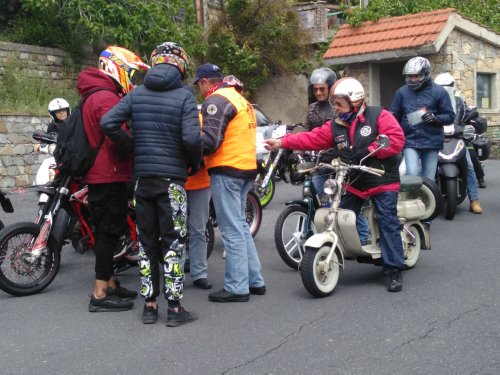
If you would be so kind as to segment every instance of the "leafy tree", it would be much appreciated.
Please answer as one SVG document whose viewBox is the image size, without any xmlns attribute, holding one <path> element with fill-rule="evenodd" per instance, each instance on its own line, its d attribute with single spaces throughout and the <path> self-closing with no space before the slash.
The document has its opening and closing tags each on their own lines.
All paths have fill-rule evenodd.
<svg viewBox="0 0 500 375">
<path fill-rule="evenodd" d="M 291 0 L 227 0 L 220 19 L 209 27 L 207 38 L 208 50 L 205 56 L 205 60 L 215 63 L 221 67 L 225 73 L 235 75 L 245 83 L 245 92 L 251 97 L 271 74 L 282 72 L 296 72 L 302 70 L 307 64 L 304 58 L 309 50 L 306 43 L 307 36 L 300 27 L 298 15 L 291 6 L 295 3 Z"/>
<path fill-rule="evenodd" d="M 500 16 L 498 0 L 471 0 L 467 1 L 459 0 L 429 0 L 425 1 L 403 0 L 370 0 L 367 8 L 358 8 L 350 10 L 346 5 L 344 8 L 347 12 L 347 22 L 353 26 L 357 26 L 366 21 L 375 21 L 382 18 L 412 14 L 440 9 L 451 7 L 456 9 L 458 13 L 500 33 Z"/>
<path fill-rule="evenodd" d="M 75 57 L 82 54 L 82 47 L 90 46 L 94 52 L 99 52 L 105 45 L 116 44 L 133 50 L 147 58 L 156 45 L 164 41 L 176 41 L 185 47 L 189 54 L 201 53 L 205 50 L 199 38 L 200 28 L 196 25 L 193 2 L 188 0 L 170 0 L 166 1 L 136 0 L 21 0 L 22 11 L 11 25 L 11 31 L 14 41 L 57 47 L 70 51 Z"/>
</svg>

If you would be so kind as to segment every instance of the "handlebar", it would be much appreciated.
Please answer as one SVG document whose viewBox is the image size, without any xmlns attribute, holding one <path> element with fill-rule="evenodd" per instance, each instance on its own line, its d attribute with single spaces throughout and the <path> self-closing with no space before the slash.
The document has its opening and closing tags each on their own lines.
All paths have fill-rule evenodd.
<svg viewBox="0 0 500 375">
<path fill-rule="evenodd" d="M 36 141 L 43 142 L 49 144 L 56 144 L 57 142 L 57 134 L 55 133 L 47 133 L 43 131 L 35 131 L 32 136 Z"/>
<path fill-rule="evenodd" d="M 313 173 L 319 170 L 330 170 L 337 171 L 342 169 L 347 170 L 359 170 L 363 172 L 369 173 L 380 177 L 384 175 L 386 171 L 379 169 L 370 167 L 362 165 L 350 165 L 343 162 L 339 159 L 334 159 L 331 164 L 324 163 L 320 163 L 316 166 L 305 169 L 298 168 L 297 172 L 302 174 L 307 173 Z"/>
</svg>

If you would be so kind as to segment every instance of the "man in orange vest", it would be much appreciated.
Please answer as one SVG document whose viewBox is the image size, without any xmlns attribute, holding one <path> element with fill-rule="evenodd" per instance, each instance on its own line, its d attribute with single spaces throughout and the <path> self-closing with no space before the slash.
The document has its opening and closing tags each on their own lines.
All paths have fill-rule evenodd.
<svg viewBox="0 0 500 375">
<path fill-rule="evenodd" d="M 250 294 L 263 295 L 266 289 L 256 248 L 244 215 L 246 199 L 257 173 L 256 152 L 256 118 L 254 108 L 241 94 L 242 87 L 223 81 L 223 75 L 215 64 L 203 64 L 198 68 L 194 84 L 197 84 L 205 99 L 201 110 L 202 120 L 202 134 L 205 164 L 210 175 L 211 192 L 218 223 L 221 231 L 226 255 L 224 286 L 220 291 L 209 294 L 209 300 L 215 302 L 245 302 L 249 300 Z"/>
</svg>

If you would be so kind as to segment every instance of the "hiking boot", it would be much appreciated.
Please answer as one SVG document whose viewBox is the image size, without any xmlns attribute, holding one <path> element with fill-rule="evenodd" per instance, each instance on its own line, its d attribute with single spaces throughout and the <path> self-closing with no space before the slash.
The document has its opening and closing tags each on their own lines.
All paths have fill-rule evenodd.
<svg viewBox="0 0 500 375">
<path fill-rule="evenodd" d="M 397 270 L 395 270 L 391 272 L 391 273 L 387 278 L 387 290 L 390 292 L 400 292 L 402 289 L 402 276 L 401 271 Z"/>
<path fill-rule="evenodd" d="M 473 200 L 470 202 L 470 206 L 469 208 L 470 212 L 471 212 L 475 214 L 482 214 L 482 211 L 479 200 Z"/>
<path fill-rule="evenodd" d="M 169 327 L 174 327 L 194 321 L 198 318 L 197 314 L 186 310 L 182 306 L 178 306 L 178 311 L 175 311 L 175 308 L 167 308 L 167 320 L 166 325 Z"/>
<path fill-rule="evenodd" d="M 126 301 L 113 294 L 114 295 L 107 295 L 104 297 L 99 299 L 95 298 L 92 293 L 89 305 L 89 312 L 105 312 L 124 311 L 132 309 L 134 304 L 130 301 Z"/>
<path fill-rule="evenodd" d="M 478 184 L 479 188 L 486 188 L 486 184 L 484 180 L 485 179 L 478 179 Z"/>
<path fill-rule="evenodd" d="M 116 287 L 115 289 L 111 288 L 107 288 L 107 295 L 114 295 L 122 299 L 123 300 L 131 300 L 136 298 L 138 294 L 136 291 L 133 291 L 128 289 L 121 286 L 119 281 L 115 280 Z"/>
<path fill-rule="evenodd" d="M 143 324 L 152 324 L 156 323 L 158 316 L 158 306 L 156 306 L 156 308 L 152 306 L 144 305 L 142 316 L 142 320 Z"/>
</svg>

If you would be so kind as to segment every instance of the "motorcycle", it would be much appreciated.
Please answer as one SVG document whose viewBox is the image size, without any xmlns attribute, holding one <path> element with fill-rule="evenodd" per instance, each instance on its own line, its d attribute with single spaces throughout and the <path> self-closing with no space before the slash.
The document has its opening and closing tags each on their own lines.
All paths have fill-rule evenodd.
<svg viewBox="0 0 500 375">
<path fill-rule="evenodd" d="M 274 196 L 275 192 L 275 182 L 281 180 L 287 183 L 295 184 L 291 178 L 292 173 L 289 158 L 292 154 L 292 151 L 282 149 L 278 149 L 270 152 L 269 154 L 265 153 L 258 153 L 257 162 L 257 175 L 254 184 L 253 190 L 258 196 L 263 209 L 270 203 Z M 272 131 L 270 137 L 281 137 L 286 133 L 297 133 L 305 130 L 300 124 L 294 125 L 284 125 L 278 122 L 274 126 Z"/>
<path fill-rule="evenodd" d="M 464 138 L 468 151 L 469 151 L 474 168 L 477 180 L 480 188 L 485 188 L 486 186 L 484 179 L 485 175 L 483 167 L 483 162 L 489 158 L 491 149 L 491 142 L 486 133 L 487 127 L 487 120 L 483 117 L 472 113 L 469 120 L 466 124 L 464 130 Z M 471 107 L 469 111 L 477 111 L 476 107 Z"/>
<path fill-rule="evenodd" d="M 477 110 L 470 110 L 465 113 L 460 121 L 454 124 L 444 126 L 444 141 L 443 148 L 439 151 L 438 158 L 437 180 L 444 199 L 444 211 L 446 220 L 452 220 L 456 213 L 457 206 L 463 202 L 467 196 L 467 161 L 466 156 L 467 148 L 463 136 L 464 126 L 472 119 L 478 116 Z"/>
<path fill-rule="evenodd" d="M 304 286 L 309 293 L 316 297 L 324 297 L 333 293 L 345 264 L 345 259 L 354 259 L 361 263 L 381 264 L 381 252 L 378 242 L 379 233 L 377 221 L 372 203 L 364 207 L 363 215 L 367 217 L 372 238 L 372 243 L 362 247 L 356 226 L 356 214 L 351 210 L 339 208 L 342 195 L 347 183 L 346 178 L 350 171 L 357 171 L 382 176 L 384 171 L 362 165 L 363 161 L 378 150 L 389 146 L 389 138 L 381 134 L 378 140 L 379 146 L 365 158 L 361 160 L 359 165 L 351 165 L 343 163 L 340 159 L 334 159 L 331 164 L 321 164 L 308 170 L 301 171 L 305 173 L 320 170 L 330 170 L 335 173 L 335 178 L 325 181 L 325 193 L 331 196 L 332 204 L 330 208 L 319 208 L 316 212 L 314 219 L 317 233 L 308 238 L 305 244 L 305 251 L 300 268 L 301 278 Z M 405 261 L 408 268 L 414 267 L 418 260 L 421 249 L 431 249 L 429 227 L 421 222 L 435 215 L 420 198 L 422 185 L 422 178 L 417 176 L 402 176 L 400 190 L 397 203 L 397 214 L 402 227 L 401 234 Z M 433 195 L 426 198 L 433 200 Z"/>
</svg>

